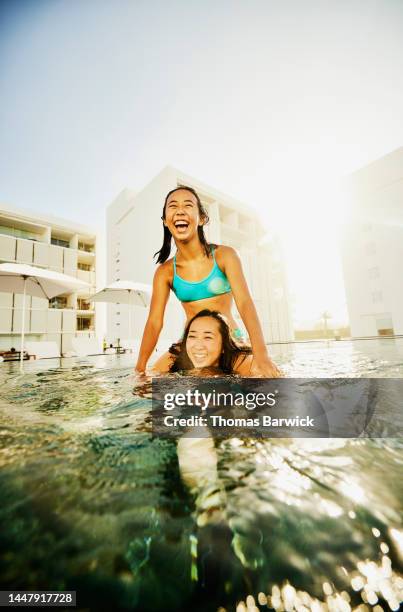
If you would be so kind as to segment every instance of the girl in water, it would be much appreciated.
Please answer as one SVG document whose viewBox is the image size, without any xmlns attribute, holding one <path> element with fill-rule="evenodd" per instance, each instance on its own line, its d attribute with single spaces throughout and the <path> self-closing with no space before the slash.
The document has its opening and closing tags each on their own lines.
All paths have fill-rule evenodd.
<svg viewBox="0 0 403 612">
<path fill-rule="evenodd" d="M 149 314 L 144 331 L 135 371 L 141 373 L 145 371 L 148 361 L 157 343 L 163 325 L 164 313 L 171 288 L 182 303 L 188 322 L 201 310 L 208 309 L 217 311 L 227 318 L 233 337 L 240 341 L 243 333 L 237 326 L 231 312 L 234 297 L 236 306 L 248 332 L 254 359 L 254 366 L 261 376 L 270 378 L 282 376 L 280 372 L 268 355 L 257 313 L 246 283 L 239 258 L 235 250 L 228 246 L 208 244 L 205 237 L 203 227 L 208 221 L 208 216 L 195 190 L 189 187 L 179 187 L 169 192 L 166 197 L 162 215 L 164 230 L 164 239 L 162 247 L 156 254 L 159 265 L 154 275 L 152 295 Z M 165 353 L 166 367 L 159 359 L 160 367 L 168 369 L 171 363 L 170 354 Z M 172 236 L 177 249 L 176 255 L 169 259 Z"/>
<path fill-rule="evenodd" d="M 169 361 L 164 354 L 154 365 L 153 369 L 161 373 L 197 370 L 208 368 L 212 372 L 226 374 L 240 374 L 246 376 L 256 374 L 256 368 L 254 368 L 252 350 L 247 346 L 239 346 L 231 337 L 229 327 L 222 314 L 206 309 L 198 313 L 187 323 L 182 340 L 178 343 L 171 346 L 169 350 Z"/>
</svg>

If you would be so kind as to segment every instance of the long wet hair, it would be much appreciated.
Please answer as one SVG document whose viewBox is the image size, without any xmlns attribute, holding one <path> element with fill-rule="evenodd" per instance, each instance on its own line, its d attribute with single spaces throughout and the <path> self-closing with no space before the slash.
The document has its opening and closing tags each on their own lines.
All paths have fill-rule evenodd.
<svg viewBox="0 0 403 612">
<path fill-rule="evenodd" d="M 200 198 L 197 193 L 192 187 L 184 186 L 178 186 L 167 194 L 165 200 L 161 218 L 164 221 L 166 217 L 166 208 L 168 200 L 171 194 L 179 190 L 186 190 L 195 196 L 197 202 L 200 218 L 204 221 L 204 225 L 198 226 L 198 236 L 208 258 L 212 249 L 206 239 L 204 232 L 204 226 L 210 221 L 207 213 L 201 202 Z M 163 263 L 167 260 L 170 255 L 172 235 L 168 228 L 163 223 L 163 243 L 161 249 L 154 254 L 154 258 L 157 256 L 156 264 Z"/>
<path fill-rule="evenodd" d="M 222 339 L 222 351 L 219 360 L 218 369 L 225 374 L 233 374 L 235 364 L 240 356 L 244 358 L 253 352 L 250 347 L 242 347 L 238 346 L 231 336 L 229 327 L 223 315 L 217 311 L 205 309 L 198 313 L 187 323 L 182 340 L 169 348 L 170 355 L 173 355 L 174 359 L 170 367 L 170 372 L 176 372 L 194 369 L 194 366 L 187 353 L 186 347 L 186 343 L 191 325 L 197 319 L 203 317 L 211 317 L 218 321 L 220 334 Z"/>
</svg>

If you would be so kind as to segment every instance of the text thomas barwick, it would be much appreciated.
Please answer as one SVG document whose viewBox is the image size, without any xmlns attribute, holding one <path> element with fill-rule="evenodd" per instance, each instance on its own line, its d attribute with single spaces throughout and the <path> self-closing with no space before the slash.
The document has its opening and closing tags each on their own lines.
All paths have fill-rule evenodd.
<svg viewBox="0 0 403 612">
<path fill-rule="evenodd" d="M 229 418 L 218 415 L 210 415 L 207 417 L 193 415 L 186 418 L 169 415 L 164 417 L 164 425 L 168 427 L 201 427 L 209 425 L 216 427 L 308 427 L 314 427 L 314 418 L 307 416 L 300 418 L 298 415 L 292 418 L 274 418 L 269 415 L 262 415 L 262 417 L 246 418 Z"/>
</svg>

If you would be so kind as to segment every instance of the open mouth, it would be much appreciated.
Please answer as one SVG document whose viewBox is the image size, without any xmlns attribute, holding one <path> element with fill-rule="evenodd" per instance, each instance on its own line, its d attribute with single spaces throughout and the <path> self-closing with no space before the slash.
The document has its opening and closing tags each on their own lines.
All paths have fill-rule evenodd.
<svg viewBox="0 0 403 612">
<path fill-rule="evenodd" d="M 207 358 L 207 354 L 203 353 L 192 353 L 192 357 L 197 361 L 201 361 L 206 359 Z"/>
<path fill-rule="evenodd" d="M 184 221 L 178 221 L 174 223 L 175 228 L 179 231 L 184 231 L 188 228 L 189 224 L 188 222 Z"/>
</svg>

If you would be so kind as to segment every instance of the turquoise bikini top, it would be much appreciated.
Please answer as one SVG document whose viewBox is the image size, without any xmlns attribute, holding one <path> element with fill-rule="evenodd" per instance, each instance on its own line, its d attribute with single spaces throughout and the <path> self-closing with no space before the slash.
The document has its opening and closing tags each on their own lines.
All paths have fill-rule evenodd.
<svg viewBox="0 0 403 612">
<path fill-rule="evenodd" d="M 176 274 L 176 254 L 173 260 L 174 271 L 173 284 L 173 291 L 181 302 L 190 302 L 208 298 L 227 293 L 231 291 L 231 287 L 226 275 L 221 271 L 216 262 L 214 254 L 214 248 L 212 248 L 212 254 L 214 263 L 210 274 L 205 278 L 200 281 L 193 282 L 184 280 Z"/>
</svg>

